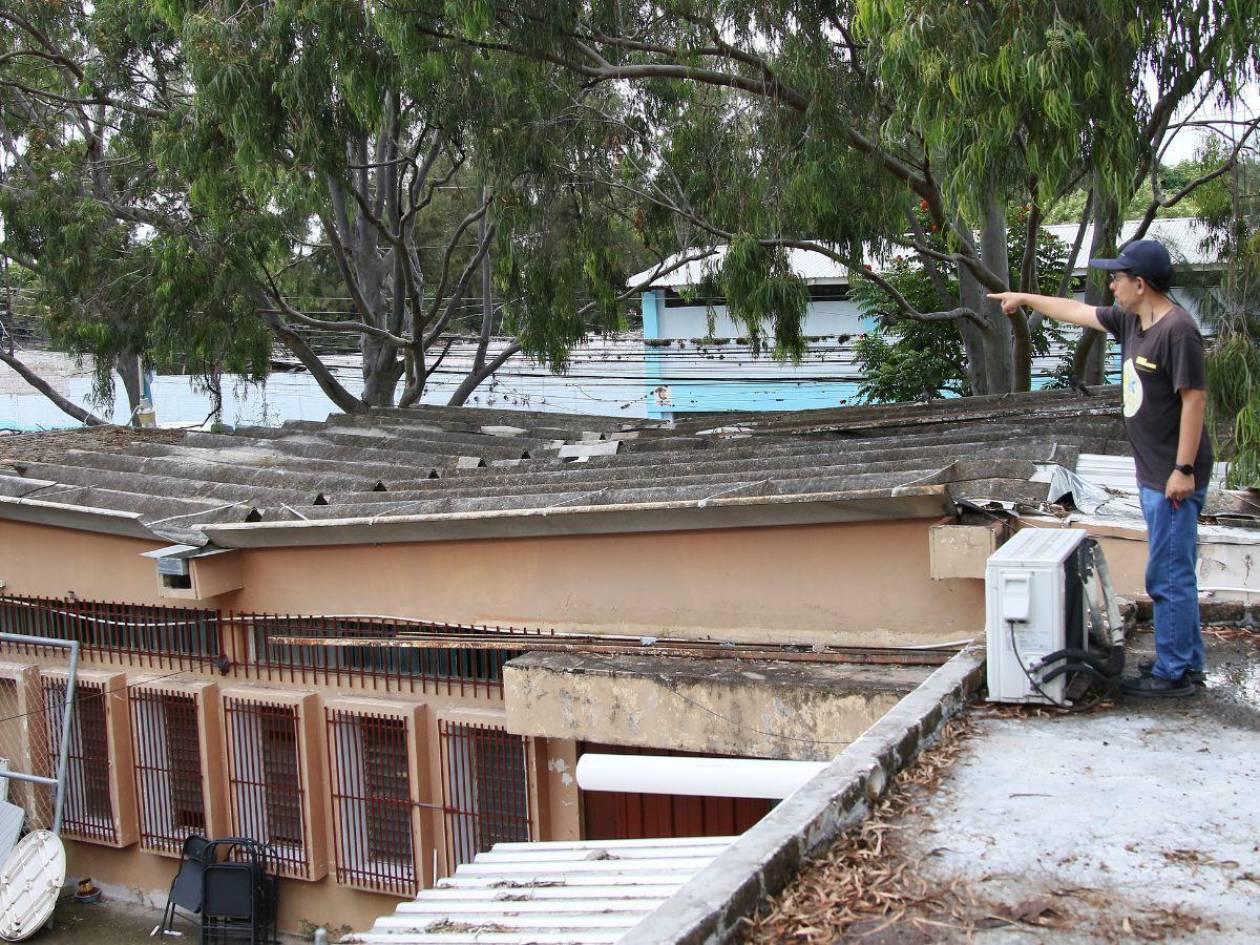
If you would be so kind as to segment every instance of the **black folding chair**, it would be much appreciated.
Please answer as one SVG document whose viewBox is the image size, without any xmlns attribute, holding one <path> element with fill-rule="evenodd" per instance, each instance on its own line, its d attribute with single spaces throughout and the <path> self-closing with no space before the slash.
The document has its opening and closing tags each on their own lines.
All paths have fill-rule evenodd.
<svg viewBox="0 0 1260 945">
<path fill-rule="evenodd" d="M 181 863 L 171 885 L 161 924 L 152 931 L 151 936 L 165 936 L 174 932 L 173 925 L 177 908 L 195 917 L 200 915 L 202 910 L 203 876 L 210 841 L 203 836 L 192 834 L 185 838 L 181 848 Z"/>
<path fill-rule="evenodd" d="M 219 943 L 242 942 L 251 945 L 267 945 L 276 941 L 276 927 L 278 884 L 267 847 L 247 838 L 224 838 L 209 842 L 202 879 L 202 945 L 215 945 Z"/>
</svg>

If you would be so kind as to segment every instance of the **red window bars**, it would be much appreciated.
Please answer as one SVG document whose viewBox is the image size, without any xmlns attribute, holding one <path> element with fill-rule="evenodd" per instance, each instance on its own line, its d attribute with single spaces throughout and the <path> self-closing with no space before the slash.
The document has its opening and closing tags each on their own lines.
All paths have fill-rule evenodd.
<svg viewBox="0 0 1260 945">
<path fill-rule="evenodd" d="M 205 834 L 206 823 L 198 709 L 194 695 L 133 688 L 130 697 L 133 726 L 133 745 L 139 801 L 140 844 L 144 848 L 178 853 L 188 834 Z"/>
<path fill-rule="evenodd" d="M 205 668 L 221 656 L 220 621 L 218 611 L 93 601 L 13 596 L 0 596 L 0 628 L 7 632 L 79 641 L 82 652 L 107 661 L 139 666 L 159 666 L 183 669 Z M 0 645 L 12 651 L 39 654 L 46 648 L 7 643 Z"/>
<path fill-rule="evenodd" d="M 91 841 L 115 843 L 117 839 L 110 789 L 111 762 L 107 724 L 107 694 L 104 683 L 86 683 L 79 680 L 76 684 L 69 741 L 62 829 L 64 835 Z M 66 681 L 44 678 L 43 687 L 50 758 L 55 759 L 59 756 L 66 697 Z"/>
<path fill-rule="evenodd" d="M 249 661 L 242 668 L 243 675 L 268 680 L 352 686 L 390 691 L 428 692 L 467 695 L 502 695 L 502 665 L 527 650 L 529 639 L 539 637 L 539 631 L 385 620 L 381 618 L 242 614 L 227 618 L 249 628 Z"/>
<path fill-rule="evenodd" d="M 527 775 L 527 754 L 528 738 L 509 734 L 502 729 L 485 725 L 456 723 L 439 720 L 440 752 L 443 777 L 447 864 L 449 873 L 499 842 L 530 840 L 533 831 Z"/>
<path fill-rule="evenodd" d="M 307 876 L 309 861 L 303 808 L 304 784 L 296 707 L 228 697 L 225 701 L 229 749 L 229 785 L 234 833 L 271 846 L 282 874 Z"/>
<path fill-rule="evenodd" d="M 342 883 L 367 887 L 403 896 L 414 896 L 418 890 L 413 814 L 414 808 L 410 771 L 406 722 L 402 718 L 330 709 L 326 710 L 333 805 L 337 880 Z"/>
</svg>

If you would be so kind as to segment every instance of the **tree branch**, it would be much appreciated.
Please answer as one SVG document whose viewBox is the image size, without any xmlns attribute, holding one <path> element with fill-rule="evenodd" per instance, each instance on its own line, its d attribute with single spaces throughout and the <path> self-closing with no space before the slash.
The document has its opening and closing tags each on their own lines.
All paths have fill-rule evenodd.
<svg viewBox="0 0 1260 945">
<path fill-rule="evenodd" d="M 0 363 L 6 364 L 31 386 L 41 393 L 62 411 L 87 426 L 102 426 L 108 423 L 90 412 L 78 406 L 60 394 L 52 386 L 16 357 L 0 349 Z"/>
<path fill-rule="evenodd" d="M 1160 198 L 1157 193 L 1146 209 L 1137 229 L 1128 242 L 1143 238 L 1160 210 L 1171 208 L 1200 187 L 1230 172 L 1236 165 L 1247 140 L 1260 126 L 1260 118 L 1249 123 L 1227 158 L 1220 166 L 1188 183 L 1170 197 Z"/>
</svg>

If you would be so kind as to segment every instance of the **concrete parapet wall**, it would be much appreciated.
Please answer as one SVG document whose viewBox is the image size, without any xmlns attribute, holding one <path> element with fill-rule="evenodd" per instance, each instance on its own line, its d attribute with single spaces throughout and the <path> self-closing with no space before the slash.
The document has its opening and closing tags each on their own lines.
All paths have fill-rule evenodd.
<svg viewBox="0 0 1260 945">
<path fill-rule="evenodd" d="M 784 801 L 622 939 L 622 945 L 718 945 L 732 940 L 741 918 L 752 913 L 760 901 L 782 889 L 797 872 L 805 859 L 823 850 L 845 830 L 862 819 L 893 779 L 935 737 L 943 723 L 967 703 L 983 682 L 984 647 L 973 645 L 952 658 L 845 750 L 825 770 Z"/>
<path fill-rule="evenodd" d="M 743 660 L 694 660 L 646 656 L 603 657 L 574 653 L 529 653 L 508 663 L 503 671 L 508 730 L 516 734 L 579 741 L 752 757 L 829 761 L 889 711 L 932 672 L 928 666 L 762 662 Z"/>
</svg>

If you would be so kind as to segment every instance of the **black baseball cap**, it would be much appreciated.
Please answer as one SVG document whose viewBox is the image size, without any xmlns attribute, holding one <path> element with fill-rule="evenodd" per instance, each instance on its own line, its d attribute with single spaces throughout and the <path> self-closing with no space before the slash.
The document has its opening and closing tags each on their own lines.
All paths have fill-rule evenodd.
<svg viewBox="0 0 1260 945">
<path fill-rule="evenodd" d="M 1142 277 L 1158 291 L 1166 292 L 1171 285 L 1172 263 L 1168 250 L 1160 243 L 1154 240 L 1142 239 L 1126 244 L 1116 258 L 1089 259 L 1090 266 L 1108 270 L 1125 271 L 1135 276 Z"/>
</svg>

